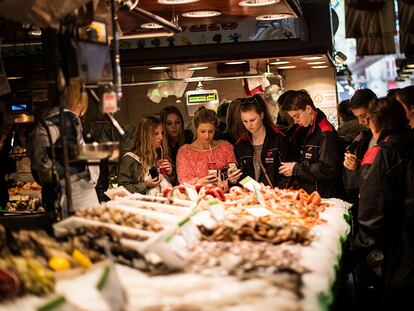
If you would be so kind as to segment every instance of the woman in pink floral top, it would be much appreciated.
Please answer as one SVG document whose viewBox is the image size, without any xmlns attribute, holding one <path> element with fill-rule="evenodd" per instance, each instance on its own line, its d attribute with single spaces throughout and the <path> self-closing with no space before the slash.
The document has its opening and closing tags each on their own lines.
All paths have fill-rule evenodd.
<svg viewBox="0 0 414 311">
<path fill-rule="evenodd" d="M 226 141 L 220 140 L 214 140 L 214 136 L 218 120 L 215 112 L 204 107 L 200 107 L 196 112 L 193 119 L 196 137 L 193 143 L 183 145 L 179 150 L 177 156 L 177 173 L 179 183 L 185 183 L 194 184 L 198 183 L 205 184 L 216 184 L 224 189 L 228 188 L 227 180 L 222 180 L 213 172 L 223 169 L 227 164 L 236 162 L 236 160 L 232 145 Z M 231 182 L 236 182 L 241 174 L 240 170 L 229 171 L 228 177 Z"/>
</svg>

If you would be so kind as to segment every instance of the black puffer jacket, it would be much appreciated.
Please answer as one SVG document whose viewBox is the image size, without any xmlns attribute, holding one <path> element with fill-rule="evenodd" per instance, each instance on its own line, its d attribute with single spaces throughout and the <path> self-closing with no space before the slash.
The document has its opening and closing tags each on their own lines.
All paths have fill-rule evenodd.
<svg viewBox="0 0 414 311">
<path fill-rule="evenodd" d="M 286 177 L 278 173 L 280 162 L 291 161 L 291 154 L 288 140 L 286 139 L 284 134 L 274 126 L 266 126 L 266 134 L 261 154 L 261 161 L 274 187 L 284 188 L 289 180 Z M 250 133 L 249 133 L 242 136 L 236 143 L 234 149 L 239 168 L 241 168 L 244 177 L 249 176 L 254 178 L 255 174 L 253 163 L 253 159 L 255 156 L 253 147 L 249 140 Z M 258 181 L 268 185 L 265 175 L 261 172 L 260 176 Z"/>
<path fill-rule="evenodd" d="M 396 135 L 392 135 L 380 140 L 379 144 L 367 151 L 361 167 L 360 194 L 358 219 L 359 225 L 359 230 L 355 240 L 355 247 L 358 252 L 359 256 L 375 274 L 381 276 L 386 289 L 393 290 L 414 288 L 414 157 L 414 130 L 410 132 Z"/>
<path fill-rule="evenodd" d="M 317 190 L 321 196 L 326 198 L 331 197 L 342 197 L 344 192 L 341 178 L 342 166 L 342 152 L 335 129 L 328 121 L 325 115 L 321 110 L 317 109 L 313 122 L 309 127 L 298 127 L 292 138 L 292 144 L 296 150 L 295 154 L 297 163 L 294 167 L 292 175 L 295 181 L 299 182 L 299 186 L 309 193 Z"/>
</svg>

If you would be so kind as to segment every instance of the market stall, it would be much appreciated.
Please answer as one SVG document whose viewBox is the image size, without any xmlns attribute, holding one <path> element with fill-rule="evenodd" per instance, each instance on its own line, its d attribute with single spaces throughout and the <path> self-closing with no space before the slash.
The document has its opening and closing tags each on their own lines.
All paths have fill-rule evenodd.
<svg viewBox="0 0 414 311">
<path fill-rule="evenodd" d="M 176 310 L 241 310 L 264 309 L 291 310 L 325 310 L 333 301 L 332 289 L 342 251 L 342 243 L 349 232 L 347 220 L 349 204 L 337 199 L 321 200 L 317 192 L 310 195 L 302 191 L 273 189 L 261 186 L 252 191 L 245 188 L 233 188 L 223 201 L 216 198 L 212 187 L 191 187 L 173 189 L 165 199 L 134 194 L 117 198 L 102 206 L 80 211 L 74 216 L 54 225 L 56 239 L 35 231 L 12 232 L 13 240 L 20 246 L 18 251 L 21 255 L 34 253 L 30 261 L 21 257 L 2 257 L 1 271 L 8 268 L 19 276 L 22 291 L 15 290 L 13 299 L 3 301 L 0 310 L 56 310 L 52 308 L 38 309 L 60 295 L 68 304 L 81 310 L 161 310 L 166 307 Z M 110 299 L 98 285 L 108 269 L 116 276 L 117 282 L 111 281 L 111 290 L 118 293 L 119 297 Z M 25 280 L 21 260 L 27 261 L 26 266 L 39 265 L 49 276 L 48 281 L 30 273 L 31 281 Z M 11 244 L 3 239 L 2 252 L 6 254 Z M 120 304 L 114 309 L 114 299 Z M 44 284 L 36 289 L 33 284 Z"/>
</svg>

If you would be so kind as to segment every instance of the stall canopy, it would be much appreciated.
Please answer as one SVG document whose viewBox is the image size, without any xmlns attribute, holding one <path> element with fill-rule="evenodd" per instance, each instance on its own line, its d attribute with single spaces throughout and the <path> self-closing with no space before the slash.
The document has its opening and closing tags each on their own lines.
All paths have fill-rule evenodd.
<svg viewBox="0 0 414 311">
<path fill-rule="evenodd" d="M 414 44 L 414 0 L 398 0 L 398 13 L 396 14 L 395 0 L 345 0 L 346 34 L 347 38 L 355 38 L 357 42 L 357 56 L 384 54 L 391 54 L 400 52 L 408 55 L 413 54 Z M 397 23 L 399 26 L 399 50 L 396 46 L 394 37 L 397 33 Z"/>
</svg>

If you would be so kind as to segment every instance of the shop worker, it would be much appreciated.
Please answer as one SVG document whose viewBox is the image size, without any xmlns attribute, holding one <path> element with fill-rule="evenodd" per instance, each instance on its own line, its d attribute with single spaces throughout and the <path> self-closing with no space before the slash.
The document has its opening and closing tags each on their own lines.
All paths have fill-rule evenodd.
<svg viewBox="0 0 414 311">
<path fill-rule="evenodd" d="M 295 162 L 283 162 L 278 171 L 282 174 L 290 177 L 299 183 L 299 187 L 310 193 L 314 191 L 318 191 L 322 197 L 338 197 L 343 195 L 343 188 L 341 178 L 341 160 L 339 148 L 339 143 L 335 129 L 329 122 L 323 112 L 315 107 L 313 102 L 310 96 L 306 90 L 299 90 L 290 93 L 286 98 L 281 108 L 290 115 L 298 126 L 295 132 L 292 136 L 292 143 L 297 161 Z"/>
<path fill-rule="evenodd" d="M 278 172 L 282 161 L 288 161 L 291 154 L 288 141 L 285 136 L 275 125 L 268 111 L 265 103 L 260 95 L 254 95 L 253 97 L 241 99 L 240 111 L 241 119 L 247 131 L 235 144 L 235 151 L 236 157 L 243 174 L 251 177 L 257 181 L 273 187 L 285 188 L 288 182 L 288 178 Z"/>
<path fill-rule="evenodd" d="M 42 187 L 42 202 L 45 206 L 46 210 L 51 218 L 55 217 L 55 211 L 59 208 L 61 198 L 60 196 L 64 191 L 59 181 L 64 179 L 64 166 L 62 160 L 61 152 L 56 151 L 56 161 L 52 161 L 50 154 L 47 149 L 52 145 L 58 146 L 62 146 L 63 135 L 61 131 L 59 107 L 55 106 L 44 111 L 34 130 L 30 136 L 28 148 L 29 154 L 31 158 L 31 168 L 33 177 Z M 82 133 L 83 130 L 80 118 L 86 113 L 88 104 L 87 94 L 83 90 L 80 78 L 71 78 L 67 85 L 64 99 L 66 106 L 64 113 L 67 140 L 69 147 L 79 145 L 84 143 Z M 90 179 L 89 171 L 85 163 L 79 162 L 69 162 L 69 174 L 71 178 L 72 198 L 74 208 L 80 208 L 80 205 L 86 203 L 99 205 L 93 183 L 89 183 Z"/>
</svg>

